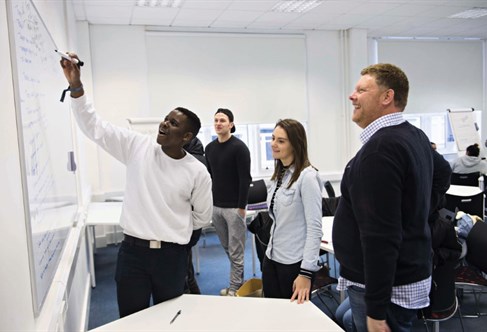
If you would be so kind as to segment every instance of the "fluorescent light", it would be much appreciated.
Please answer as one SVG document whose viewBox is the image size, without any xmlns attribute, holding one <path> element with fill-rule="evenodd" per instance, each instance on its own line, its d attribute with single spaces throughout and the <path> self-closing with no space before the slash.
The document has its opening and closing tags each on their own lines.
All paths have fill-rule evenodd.
<svg viewBox="0 0 487 332">
<path fill-rule="evenodd" d="M 450 18 L 456 18 L 473 19 L 482 17 L 487 15 L 487 8 L 483 8 L 477 7 L 471 9 L 452 15 L 447 17 Z"/>
<path fill-rule="evenodd" d="M 280 0 L 271 10 L 276 12 L 297 13 L 303 13 L 308 11 L 316 7 L 322 3 L 322 0 Z"/>
<path fill-rule="evenodd" d="M 182 0 L 136 0 L 136 5 L 140 7 L 153 7 L 172 8 L 179 8 L 182 2 Z"/>
</svg>

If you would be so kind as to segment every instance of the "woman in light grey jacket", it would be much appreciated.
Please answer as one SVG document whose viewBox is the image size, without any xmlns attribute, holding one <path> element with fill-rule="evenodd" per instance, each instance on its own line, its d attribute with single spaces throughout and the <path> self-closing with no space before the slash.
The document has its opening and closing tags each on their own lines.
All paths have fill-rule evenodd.
<svg viewBox="0 0 487 332">
<path fill-rule="evenodd" d="M 269 214 L 274 221 L 271 230 L 271 236 L 264 260 L 263 267 L 263 289 L 265 297 L 278 298 L 289 298 L 293 301 L 297 300 L 299 304 L 309 299 L 314 272 L 320 269 L 318 264 L 322 230 L 321 222 L 322 218 L 322 195 L 323 185 L 317 170 L 310 163 L 308 158 L 306 134 L 303 125 L 294 119 L 284 119 L 277 123 L 273 132 L 271 145 L 273 156 L 275 160 L 275 168 L 268 194 Z"/>
</svg>

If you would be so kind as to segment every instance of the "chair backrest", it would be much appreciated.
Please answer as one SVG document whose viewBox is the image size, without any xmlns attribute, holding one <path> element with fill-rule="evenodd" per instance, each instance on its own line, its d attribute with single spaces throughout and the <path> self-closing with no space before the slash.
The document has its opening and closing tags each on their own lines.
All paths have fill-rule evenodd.
<svg viewBox="0 0 487 332">
<path fill-rule="evenodd" d="M 324 186 L 328 196 L 330 198 L 336 197 L 336 195 L 333 187 L 330 181 L 325 181 Z"/>
<path fill-rule="evenodd" d="M 339 203 L 340 197 L 334 197 L 330 198 L 322 197 L 322 216 L 334 216 Z"/>
<path fill-rule="evenodd" d="M 255 204 L 259 203 L 266 202 L 267 196 L 267 189 L 264 179 L 259 179 L 261 180 L 252 181 L 250 185 L 248 197 L 248 204 Z"/>
<path fill-rule="evenodd" d="M 445 208 L 456 213 L 457 210 L 473 215 L 476 215 L 483 219 L 484 215 L 484 195 L 482 191 L 477 194 L 472 196 L 461 196 L 451 195 L 447 193 L 445 196 L 446 202 Z"/>
<path fill-rule="evenodd" d="M 479 182 L 478 180 L 480 176 L 480 172 L 475 172 L 471 173 L 462 174 L 458 173 L 452 173 L 451 176 L 451 184 L 454 185 L 474 186 L 477 187 L 479 186 Z"/>
<path fill-rule="evenodd" d="M 466 259 L 470 264 L 474 265 L 485 273 L 487 273 L 487 259 L 484 257 L 487 252 L 487 224 L 482 221 L 477 221 L 469 233 L 467 237 L 467 254 Z"/>
</svg>

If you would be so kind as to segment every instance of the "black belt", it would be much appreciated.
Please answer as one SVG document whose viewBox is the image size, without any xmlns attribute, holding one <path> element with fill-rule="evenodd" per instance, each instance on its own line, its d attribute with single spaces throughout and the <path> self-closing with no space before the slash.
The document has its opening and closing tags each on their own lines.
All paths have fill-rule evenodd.
<svg viewBox="0 0 487 332">
<path fill-rule="evenodd" d="M 131 245 L 134 245 L 142 247 L 154 249 L 158 249 L 166 247 L 173 245 L 176 245 L 176 243 L 167 242 L 154 240 L 148 240 L 142 239 L 125 234 L 124 233 L 124 238 L 123 242 L 127 243 Z"/>
</svg>

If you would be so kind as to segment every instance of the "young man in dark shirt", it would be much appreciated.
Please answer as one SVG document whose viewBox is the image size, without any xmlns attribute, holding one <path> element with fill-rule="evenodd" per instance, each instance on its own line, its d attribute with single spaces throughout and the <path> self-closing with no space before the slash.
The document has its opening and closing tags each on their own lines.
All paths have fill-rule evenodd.
<svg viewBox="0 0 487 332">
<path fill-rule="evenodd" d="M 221 243 L 230 260 L 230 286 L 221 290 L 221 295 L 235 296 L 236 292 L 243 282 L 244 270 L 244 256 L 246 229 L 245 218 L 249 187 L 252 179 L 250 172 L 250 152 L 246 145 L 239 139 L 231 134 L 235 132 L 233 113 L 227 109 L 219 108 L 215 114 L 214 119 L 214 128 L 218 138 L 206 146 L 205 152 L 208 169 L 212 178 L 212 190 L 214 207 L 212 221 Z"/>
</svg>

